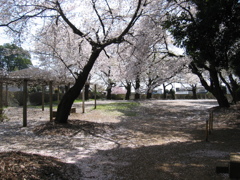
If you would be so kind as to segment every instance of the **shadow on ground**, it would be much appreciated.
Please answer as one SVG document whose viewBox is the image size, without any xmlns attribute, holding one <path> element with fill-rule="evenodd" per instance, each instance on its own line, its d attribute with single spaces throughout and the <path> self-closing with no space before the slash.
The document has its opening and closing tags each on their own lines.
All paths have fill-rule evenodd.
<svg viewBox="0 0 240 180">
<path fill-rule="evenodd" d="M 220 129 L 222 130 L 217 130 L 211 135 L 210 142 L 198 141 L 200 142 L 175 142 L 161 145 L 151 146 L 144 146 L 136 148 L 117 148 L 109 150 L 100 150 L 90 158 L 78 160 L 82 163 L 91 161 L 95 161 L 95 167 L 104 167 L 104 174 L 111 172 L 112 176 L 108 179 L 145 180 L 154 180 L 175 179 L 179 180 L 184 179 L 184 180 L 201 179 L 207 180 L 220 179 L 229 179 L 228 174 L 216 174 L 215 171 L 216 166 L 225 162 L 226 166 L 229 159 L 229 152 L 238 152 L 240 145 L 239 139 L 240 135 L 240 129 Z M 105 161 L 98 161 L 99 156 L 105 156 Z M 91 177 L 94 179 L 99 179 L 96 177 Z"/>
</svg>

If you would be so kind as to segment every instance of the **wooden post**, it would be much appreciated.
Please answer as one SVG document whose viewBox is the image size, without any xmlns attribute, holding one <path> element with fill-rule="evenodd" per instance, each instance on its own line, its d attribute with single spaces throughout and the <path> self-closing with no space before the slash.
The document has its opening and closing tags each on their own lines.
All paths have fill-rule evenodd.
<svg viewBox="0 0 240 180">
<path fill-rule="evenodd" d="M 53 105 L 52 98 L 53 88 L 52 81 L 50 81 L 49 84 L 49 105 L 50 117 L 50 121 L 54 120 L 53 119 Z"/>
<path fill-rule="evenodd" d="M 210 141 L 208 140 L 209 134 L 209 120 L 206 120 L 206 140 L 205 138 L 206 142 Z"/>
<path fill-rule="evenodd" d="M 85 113 L 85 96 L 84 87 L 82 90 L 82 113 Z"/>
<path fill-rule="evenodd" d="M 23 84 L 23 127 L 27 127 L 27 98 L 28 94 L 27 89 L 27 79 L 24 79 Z"/>
<path fill-rule="evenodd" d="M 60 99 L 60 86 L 58 84 L 57 95 L 57 101 L 59 105 Z"/>
<path fill-rule="evenodd" d="M 44 101 L 45 91 L 45 87 L 46 86 L 42 85 L 42 111 L 44 111 Z"/>
<path fill-rule="evenodd" d="M 8 83 L 6 83 L 6 93 L 5 104 L 6 102 L 5 106 L 8 106 Z"/>
<path fill-rule="evenodd" d="M 97 100 L 97 94 L 96 83 L 94 86 L 94 109 L 96 109 L 97 105 L 96 98 Z"/>
<path fill-rule="evenodd" d="M 229 177 L 232 179 L 240 179 L 240 170 L 239 172 L 240 168 L 240 153 L 230 153 L 230 157 L 229 170 Z"/>
<path fill-rule="evenodd" d="M 213 113 L 212 109 L 209 113 L 209 134 L 211 134 L 213 130 Z"/>
<path fill-rule="evenodd" d="M 213 131 L 213 111 L 210 112 L 211 116 L 211 131 Z"/>
<path fill-rule="evenodd" d="M 0 121 L 4 120 L 3 119 L 3 84 L 0 79 Z"/>
</svg>

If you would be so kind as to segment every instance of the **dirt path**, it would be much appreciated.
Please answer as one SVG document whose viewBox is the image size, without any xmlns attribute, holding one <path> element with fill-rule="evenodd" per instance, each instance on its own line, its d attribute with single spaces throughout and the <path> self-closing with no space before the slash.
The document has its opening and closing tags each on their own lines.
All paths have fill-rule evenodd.
<svg viewBox="0 0 240 180">
<path fill-rule="evenodd" d="M 48 111 L 42 112 L 38 109 L 29 109 L 28 127 L 24 128 L 21 127 L 21 108 L 7 108 L 6 113 L 11 120 L 0 124 L 0 152 L 7 151 L 19 151 L 56 157 L 65 162 L 75 164 L 82 170 L 82 177 L 70 177 L 73 179 L 98 179 L 102 180 L 113 179 L 181 179 L 229 179 L 227 174 L 215 174 L 215 166 L 221 161 L 227 161 L 229 158 L 229 152 L 239 152 L 240 143 L 239 141 L 240 133 L 239 126 L 235 127 L 235 123 L 227 124 L 226 119 L 216 118 L 214 125 L 214 132 L 210 138 L 210 142 L 205 142 L 205 121 L 208 117 L 208 113 L 207 109 L 216 106 L 216 101 L 210 100 L 181 100 L 167 101 L 155 100 L 153 101 L 140 101 L 140 107 L 131 110 L 138 113 L 136 116 L 127 116 L 122 112 L 103 112 L 96 110 L 92 110 L 92 102 L 87 102 L 87 113 L 81 114 L 81 108 L 80 104 L 76 104 L 77 110 L 77 114 L 71 115 L 70 119 L 77 120 L 81 120 L 108 125 L 99 133 L 85 135 L 87 134 L 82 131 L 77 131 L 72 137 L 56 135 L 36 135 L 32 130 L 38 125 L 47 122 L 49 118 Z M 97 102 L 100 103 L 110 103 L 107 101 Z"/>
</svg>

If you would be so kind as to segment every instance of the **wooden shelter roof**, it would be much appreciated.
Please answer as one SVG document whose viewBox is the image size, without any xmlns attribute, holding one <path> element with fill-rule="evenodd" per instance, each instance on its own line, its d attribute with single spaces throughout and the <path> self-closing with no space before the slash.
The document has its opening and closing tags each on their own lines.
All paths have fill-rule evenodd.
<svg viewBox="0 0 240 180">
<path fill-rule="evenodd" d="M 46 84 L 51 81 L 55 83 L 54 84 L 60 85 L 72 83 L 74 82 L 74 79 L 72 78 L 67 78 L 62 75 L 61 77 L 58 76 L 50 71 L 49 71 L 34 67 L 29 67 L 31 68 L 28 68 L 20 70 L 7 73 L 3 71 L 0 71 L 0 81 L 4 82 L 5 83 L 20 83 L 24 80 L 26 80 L 31 83 L 34 84 Z"/>
</svg>

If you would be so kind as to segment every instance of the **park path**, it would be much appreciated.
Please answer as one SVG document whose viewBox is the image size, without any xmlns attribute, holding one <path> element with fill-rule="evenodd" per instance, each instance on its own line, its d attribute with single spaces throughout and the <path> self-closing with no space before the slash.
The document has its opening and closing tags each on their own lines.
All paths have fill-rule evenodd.
<svg viewBox="0 0 240 180">
<path fill-rule="evenodd" d="M 67 163 L 75 163 L 82 171 L 83 177 L 72 177 L 72 179 L 157 179 L 179 179 L 186 170 L 182 170 L 188 166 L 190 159 L 192 164 L 188 167 L 193 169 L 187 177 L 191 177 L 198 166 L 202 172 L 209 157 L 214 159 L 221 158 L 227 158 L 228 152 L 224 150 L 214 150 L 212 146 L 203 143 L 205 136 L 204 129 L 205 125 L 205 121 L 208 117 L 208 109 L 217 105 L 216 101 L 212 100 L 148 100 L 139 102 L 141 106 L 131 110 L 138 113 L 136 116 L 125 116 L 123 112 L 115 113 L 103 113 L 96 110 L 92 110 L 93 102 L 86 102 L 87 108 L 85 114 L 81 114 L 81 103 L 73 105 L 77 108 L 77 113 L 70 116 L 70 119 L 101 123 L 110 125 L 111 128 L 104 129 L 104 133 L 98 134 L 87 135 L 82 132 L 77 133 L 73 137 L 44 135 L 37 135 L 32 132 L 33 128 L 37 125 L 48 122 L 49 116 L 47 109 L 43 113 L 40 109 L 30 108 L 28 111 L 28 127 L 23 128 L 21 120 L 21 108 L 7 108 L 6 113 L 10 120 L 0 124 L 0 152 L 7 151 L 19 151 L 56 157 Z M 200 173 L 205 173 L 209 175 L 209 179 L 216 176 L 210 169 Z M 99 101 L 98 104 L 105 103 L 116 102 L 114 101 Z M 204 157 L 203 162 L 199 162 L 198 157 Z M 222 179 L 228 179 L 223 175 Z M 119 102 L 127 102 L 125 101 L 116 101 Z M 153 177 L 158 176 L 158 178 Z"/>
</svg>

